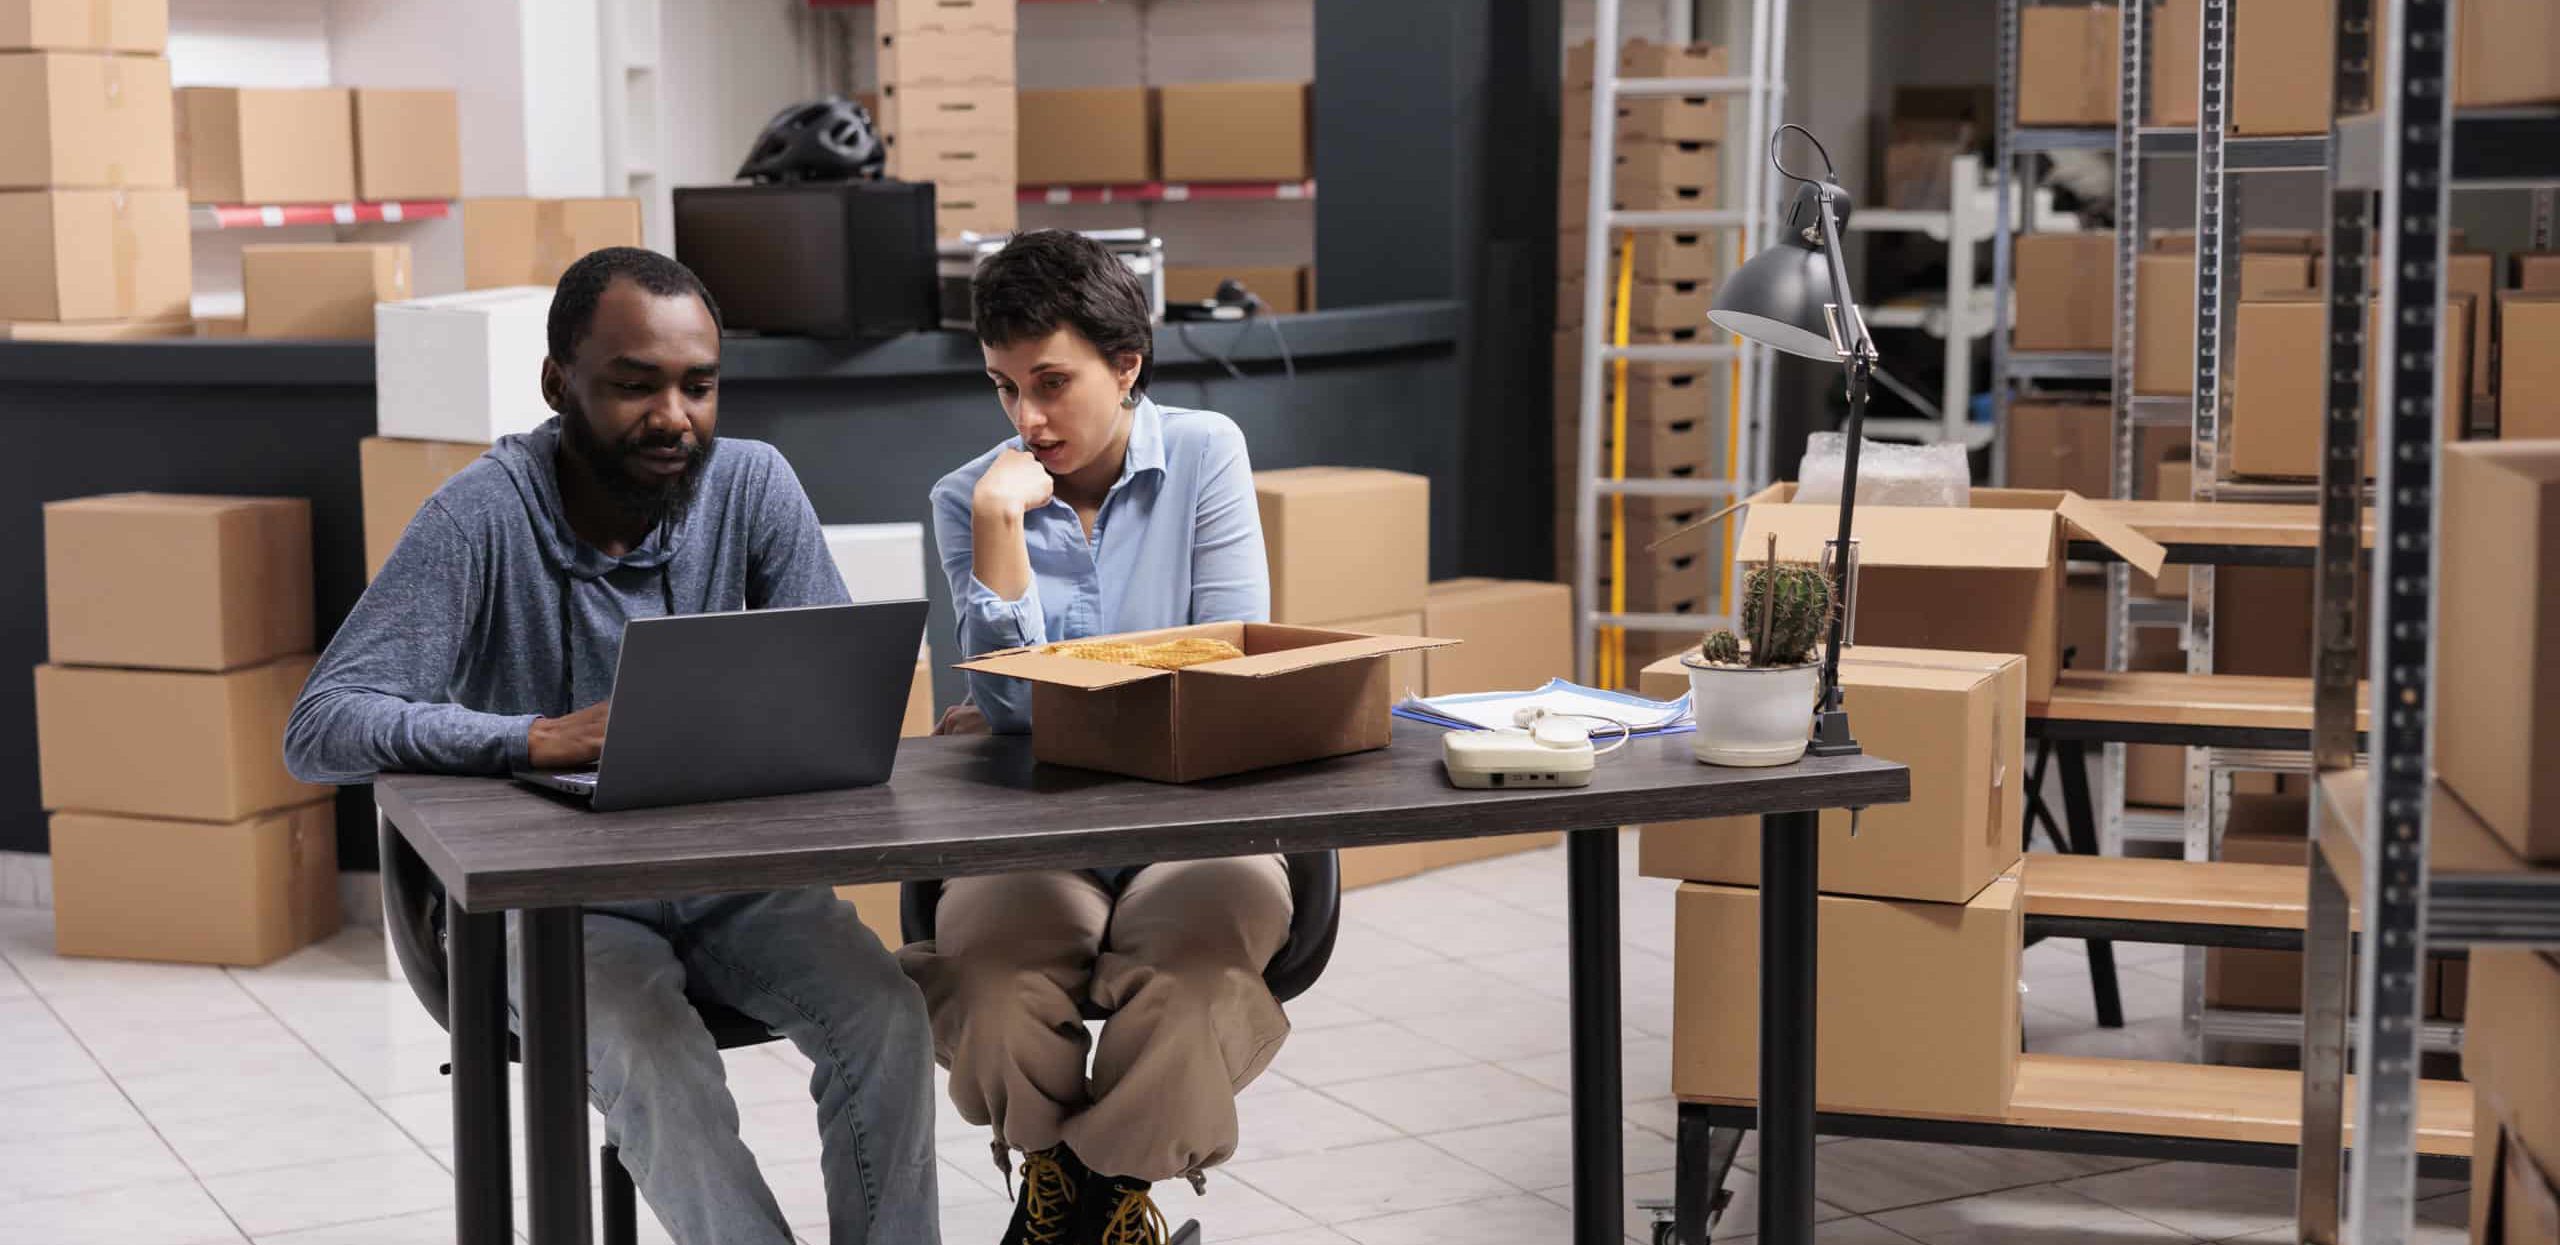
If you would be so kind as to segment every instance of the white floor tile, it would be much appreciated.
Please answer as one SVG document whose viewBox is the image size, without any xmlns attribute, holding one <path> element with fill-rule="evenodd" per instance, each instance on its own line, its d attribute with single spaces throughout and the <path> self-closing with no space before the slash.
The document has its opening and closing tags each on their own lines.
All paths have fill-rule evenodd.
<svg viewBox="0 0 2560 1245">
<path fill-rule="evenodd" d="M 251 1238 L 304 1229 L 428 1211 L 449 1206 L 455 1190 L 450 1172 L 421 1153 L 382 1155 L 206 1178 L 203 1185 Z"/>
<path fill-rule="evenodd" d="M 1158 1184 L 1151 1194 L 1170 1225 L 1176 1227 L 1188 1220 L 1198 1220 L 1206 1240 L 1221 1241 L 1317 1227 L 1310 1216 L 1219 1170 L 1208 1173 L 1205 1193 L 1196 1196 L 1187 1184 L 1178 1180 Z"/>
<path fill-rule="evenodd" d="M 1571 1104 L 1566 1094 L 1494 1065 L 1473 1064 L 1332 1085 L 1324 1093 L 1413 1136 L 1563 1113 Z"/>
<path fill-rule="evenodd" d="M 732 1097 L 741 1107 L 774 1103 L 795 1103 L 815 1107 L 810 1092 L 811 1071 L 784 1063 L 767 1053 L 767 1047 L 780 1043 L 770 1043 L 763 1046 L 737 1048 L 723 1052 L 726 1082 Z"/>
<path fill-rule="evenodd" d="M 1564 1002 L 1540 996 L 1501 997 L 1489 1015 L 1484 1003 L 1462 1003 L 1435 1011 L 1399 1017 L 1401 1026 L 1481 1061 L 1494 1062 L 1551 1054 L 1569 1049 L 1572 1029 L 1569 1008 Z"/>
<path fill-rule="evenodd" d="M 1280 1093 L 1246 1097 L 1238 1099 L 1240 1134 L 1237 1161 L 1257 1161 L 1351 1147 L 1397 1138 L 1395 1128 L 1313 1089 L 1299 1089 Z"/>
<path fill-rule="evenodd" d="M 426 1157 L 420 1145 L 383 1112 L 368 1104 L 361 1107 L 212 1117 L 192 1117 L 159 1123 L 159 1134 L 199 1178 L 373 1156 Z"/>
<path fill-rule="evenodd" d="M 61 1136 L 0 1139 L 0 1203 L 69 1195 L 187 1178 L 190 1172 L 148 1127 L 126 1126 L 110 1130 Z"/>
<path fill-rule="evenodd" d="M 1469 1012 L 1482 1024 L 1485 1007 L 1503 1007 L 1533 993 L 1513 982 L 1462 964 L 1451 964 L 1426 971 L 1390 970 L 1360 974 L 1326 975 L 1323 984 L 1331 996 L 1339 998 L 1373 1016 L 1389 1019 L 1430 1016 L 1455 1011 Z"/>
<path fill-rule="evenodd" d="M 1235 1245 L 1350 1245 L 1352 1239 L 1328 1228 L 1311 1227 L 1307 1228 L 1244 1238 L 1219 1238 L 1223 1242 L 1232 1240 Z"/>
<path fill-rule="evenodd" d="M 2107 1157 L 1855 1138 L 1818 1147 L 1816 1179 L 1823 1198 L 1852 1211 L 1867 1214 L 2007 1189 L 2073 1179 L 2141 1165 L 2142 1161 Z M 1757 1170 L 1757 1150 L 1737 1163 Z"/>
<path fill-rule="evenodd" d="M 2066 1182 L 2059 1187 L 2201 1239 L 2217 1241 L 2246 1235 L 2293 1223 L 2296 1175 L 2291 1169 L 2257 1168 L 2175 1162 L 2158 1164 Z"/>
<path fill-rule="evenodd" d="M 0 1091 L 105 1080 L 107 1076 L 40 998 L 30 997 L 0 1002 Z"/>
<path fill-rule="evenodd" d="M 1427 1135 L 1420 1139 L 1520 1187 L 1531 1189 L 1547 1188 L 1571 1179 L 1571 1128 L 1569 1115 L 1552 1116 Z M 1670 1171 L 1675 1163 L 1676 1147 L 1670 1139 L 1630 1124 L 1623 1133 L 1623 1170 L 1630 1176 Z"/>
<path fill-rule="evenodd" d="M 1307 992 L 1284 1004 L 1284 1011 L 1290 1022 L 1293 1034 L 1302 1034 L 1345 1025 L 1363 1023 L 1377 1019 L 1373 1015 L 1352 1005 L 1329 988 L 1326 980 L 1321 978 Z"/>
<path fill-rule="evenodd" d="M 1438 878 L 1426 877 L 1356 892 L 1344 897 L 1344 915 L 1441 955 L 1458 959 L 1500 954 L 1564 941 L 1566 922 L 1462 889 Z"/>
<path fill-rule="evenodd" d="M 299 1034 L 329 1065 L 367 1097 L 377 1099 L 411 1094 L 444 1092 L 450 1078 L 440 1070 L 450 1059 L 451 1048 L 441 1035 L 428 1041 L 385 1044 L 374 1038 L 322 1038 Z"/>
<path fill-rule="evenodd" d="M 189 1178 L 103 1192 L 0 1204 L 0 1222 L 6 1222 L 11 1239 L 54 1245 L 237 1245 L 247 1239 L 201 1186 Z"/>
<path fill-rule="evenodd" d="M 255 1245 L 450 1245 L 456 1238 L 455 1214 L 449 1206 L 437 1209 L 392 1217 L 267 1235 L 256 1238 Z"/>
<path fill-rule="evenodd" d="M 1571 1212 L 1535 1195 L 1521 1194 L 1475 1201 L 1341 1224 L 1337 1230 L 1362 1245 L 1546 1245 L 1571 1238 Z"/>
<path fill-rule="evenodd" d="M 1521 988 L 1558 1000 L 1570 1000 L 1571 980 L 1567 945 L 1561 941 L 1498 955 L 1474 958 L 1463 962 L 1518 984 Z M 1670 958 L 1638 947 L 1621 947 L 1622 997 L 1632 1000 L 1669 987 L 1673 969 Z"/>
<path fill-rule="evenodd" d="M 2052 1245 L 2056 1242 L 2106 1242 L 2110 1245 L 2147 1245 L 2189 1241 L 2193 1238 L 2151 1221 L 2063 1190 L 2041 1186 L 2005 1191 L 1874 1215 L 1876 1222 L 1926 1245 Z"/>
<path fill-rule="evenodd" d="M 1817 1224 L 1814 1236 L 1814 1245 L 1913 1245 L 1911 1239 L 1884 1227 L 1871 1219 L 1848 1217 Z M 1759 1240 L 1755 1224 L 1737 1224 L 1729 1219 L 1713 1236 L 1718 1245 Z"/>
<path fill-rule="evenodd" d="M 8 1142 L 24 1143 L 95 1132 L 144 1129 L 145 1121 L 113 1083 L 102 1079 L 0 1092 L 0 1131 Z"/>
<path fill-rule="evenodd" d="M 118 1077 L 118 1082 L 146 1117 L 156 1123 L 193 1119 L 261 1114 L 293 1114 L 362 1108 L 368 1100 L 318 1056 L 305 1050 L 298 1055 L 274 1058 L 210 1075 L 191 1070 L 157 1071 L 145 1075 Z"/>
<path fill-rule="evenodd" d="M 1361 972 L 1413 967 L 1443 962 L 1446 957 L 1378 927 L 1359 921 L 1345 920 L 1341 923 L 1327 971 Z"/>
<path fill-rule="evenodd" d="M 143 1077 L 183 1071 L 211 1077 L 256 1070 L 269 1063 L 305 1060 L 315 1052 L 274 1017 L 261 1011 L 218 1018 L 192 1018 L 186 1024 L 142 1023 L 123 1015 L 100 1016 L 83 1012 L 78 1006 L 92 999 L 61 1000 L 56 1005 L 76 1038 L 112 1077 Z"/>
<path fill-rule="evenodd" d="M 34 995 L 33 989 L 5 959 L 0 959 L 0 1002 Z"/>
<path fill-rule="evenodd" d="M 1300 1084 L 1319 1087 L 1368 1078 L 1449 1067 L 1476 1062 L 1465 1054 L 1390 1022 L 1376 1021 L 1290 1035 L 1272 1066 Z"/>
<path fill-rule="evenodd" d="M 1314 1219 L 1332 1225 L 1509 1194 L 1517 1191 L 1501 1180 L 1418 1140 L 1402 1139 L 1322 1153 L 1229 1164 L 1229 1175 Z"/>
<path fill-rule="evenodd" d="M 1624 1102 L 1653 1100 L 1671 1096 L 1671 1043 L 1667 1038 L 1635 1037 L 1621 1043 L 1621 1078 Z M 1531 1058 L 1503 1062 L 1500 1066 L 1568 1094 L 1571 1089 L 1571 1052 L 1559 1051 Z"/>
</svg>

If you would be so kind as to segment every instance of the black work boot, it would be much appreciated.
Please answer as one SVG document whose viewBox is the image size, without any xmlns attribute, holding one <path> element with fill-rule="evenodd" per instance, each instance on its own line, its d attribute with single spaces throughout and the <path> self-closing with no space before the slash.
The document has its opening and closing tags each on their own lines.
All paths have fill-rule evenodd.
<svg viewBox="0 0 2560 1245">
<path fill-rule="evenodd" d="M 1092 1174 L 1087 1177 L 1081 1192 L 1074 1245 L 1167 1245 L 1169 1232 L 1165 1218 L 1150 1196 L 1151 1182 L 1131 1178 Z"/>
<path fill-rule="evenodd" d="M 1064 1144 L 1040 1151 L 1025 1152 L 1017 1208 L 1001 1240 L 1001 1245 L 1070 1245 L 1079 1221 L 1079 1204 L 1093 1176 Z"/>
</svg>

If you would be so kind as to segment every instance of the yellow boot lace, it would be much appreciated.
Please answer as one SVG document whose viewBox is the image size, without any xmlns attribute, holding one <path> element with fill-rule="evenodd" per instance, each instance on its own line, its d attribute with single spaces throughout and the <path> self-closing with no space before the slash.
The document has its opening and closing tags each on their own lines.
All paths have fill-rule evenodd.
<svg viewBox="0 0 2560 1245">
<path fill-rule="evenodd" d="M 1103 1227 L 1100 1245 L 1165 1245 L 1169 1232 L 1166 1220 L 1146 1189 L 1126 1189 Z"/>
<path fill-rule="evenodd" d="M 1025 1238 L 1034 1245 L 1064 1245 L 1074 1217 L 1073 1212 L 1077 1189 L 1052 1151 L 1026 1153 L 1023 1164 L 1024 1197 L 1027 1208 Z"/>
</svg>

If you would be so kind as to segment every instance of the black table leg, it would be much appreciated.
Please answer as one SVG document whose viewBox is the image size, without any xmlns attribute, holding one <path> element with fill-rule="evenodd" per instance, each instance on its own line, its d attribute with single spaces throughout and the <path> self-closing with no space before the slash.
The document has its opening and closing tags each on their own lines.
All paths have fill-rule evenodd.
<svg viewBox="0 0 2560 1245">
<path fill-rule="evenodd" d="M 457 1236 L 460 1245 L 511 1245 L 514 1239 L 509 1117 L 506 940 L 503 914 L 471 913 L 451 905 L 447 922 L 446 945 Z"/>
<path fill-rule="evenodd" d="M 2089 788 L 2086 744 L 2079 741 L 2062 741 L 2057 748 L 2072 853 L 2094 857 L 2100 854 L 2094 807 Z M 2123 1013 L 2111 941 L 2092 939 L 2085 942 L 2096 1018 L 2099 1027 L 2113 1029 L 2123 1027 Z"/>
<path fill-rule="evenodd" d="M 1572 832 L 1568 836 L 1569 925 L 1574 1239 L 1577 1245 L 1622 1245 L 1624 1213 L 1619 879 L 1617 827 Z"/>
<path fill-rule="evenodd" d="M 519 935 L 522 964 L 522 1049 L 525 1085 L 529 1235 L 534 1245 L 589 1245 L 591 1238 L 587 1167 L 589 1149 L 587 1075 L 584 1026 L 583 915 L 579 908 L 533 909 L 522 914 Z"/>
<path fill-rule="evenodd" d="M 1819 821 L 1814 811 L 1765 815 L 1762 820 L 1760 1097 L 1759 1238 L 1768 1245 L 1810 1245 L 1814 1230 L 1815 1080 Z"/>
</svg>

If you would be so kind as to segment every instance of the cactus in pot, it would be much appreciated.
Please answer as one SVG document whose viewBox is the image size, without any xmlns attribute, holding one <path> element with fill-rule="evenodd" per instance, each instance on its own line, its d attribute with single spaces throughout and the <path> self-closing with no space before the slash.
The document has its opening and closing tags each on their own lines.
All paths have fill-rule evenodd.
<svg viewBox="0 0 2560 1245">
<path fill-rule="evenodd" d="M 1706 634 L 1702 647 L 1703 661 L 1718 666 L 1782 667 L 1810 663 L 1823 641 L 1833 605 L 1830 581 L 1814 564 L 1771 561 L 1748 572 L 1740 619 L 1751 635 L 1746 653 L 1741 636 L 1726 628 Z"/>
<path fill-rule="evenodd" d="M 1686 658 L 1697 727 L 1691 747 L 1701 762 L 1731 767 L 1792 764 L 1806 749 L 1821 685 L 1817 651 L 1826 638 L 1835 603 L 1829 578 L 1814 564 L 1778 562 L 1773 536 L 1767 560 L 1748 574 L 1738 619 L 1750 642 L 1728 629 L 1706 635 L 1699 654 Z"/>
</svg>

